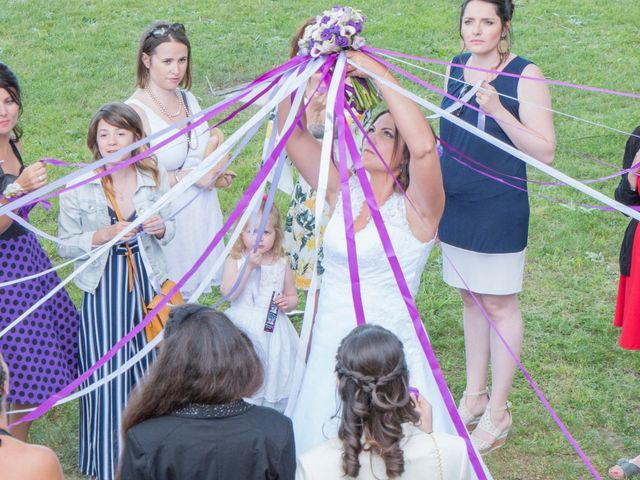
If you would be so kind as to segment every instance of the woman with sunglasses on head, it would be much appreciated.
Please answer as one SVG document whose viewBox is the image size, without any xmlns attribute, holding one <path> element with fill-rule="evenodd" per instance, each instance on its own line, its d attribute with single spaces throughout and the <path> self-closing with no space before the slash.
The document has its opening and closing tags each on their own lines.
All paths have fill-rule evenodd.
<svg viewBox="0 0 640 480">
<path fill-rule="evenodd" d="M 156 22 L 146 29 L 141 38 L 137 58 L 136 92 L 126 101 L 141 115 L 146 135 L 152 135 L 200 111 L 200 107 L 195 97 L 189 90 L 192 84 L 191 63 L 191 47 L 183 25 L 178 23 Z M 176 224 L 176 237 L 163 248 L 166 255 L 170 278 L 176 281 L 180 279 L 194 263 L 220 228 L 223 220 L 216 188 L 229 186 L 232 179 L 232 173 L 225 173 L 215 180 L 219 167 L 213 167 L 172 203 Z M 222 134 L 218 129 L 210 132 L 206 122 L 155 152 L 159 165 L 168 171 L 171 187 L 178 183 L 223 141 Z M 211 254 L 200 268 L 181 289 L 187 298 L 208 275 L 223 247 L 221 243 Z M 149 142 L 153 146 L 176 133 L 175 129 Z M 221 275 L 217 274 L 214 283 L 218 283 Z"/>
<path fill-rule="evenodd" d="M 459 290 L 462 297 L 467 372 L 466 388 L 459 405 L 459 412 L 468 429 L 474 429 L 472 437 L 480 452 L 491 451 L 504 443 L 512 422 L 508 397 L 515 371 L 515 362 L 483 315 L 484 309 L 515 354 L 520 354 L 523 338 L 523 325 L 518 298 L 521 291 L 528 232 L 529 209 L 524 162 L 451 122 L 443 118 L 441 122 L 441 138 L 444 154 L 441 160 L 446 198 L 444 213 L 438 229 L 443 255 L 443 276 L 446 283 Z M 462 64 L 476 69 L 453 66 L 449 69 L 446 87 L 450 96 L 461 98 L 469 86 L 482 82 L 482 87 L 469 102 L 470 106 L 461 106 L 453 113 L 461 120 L 547 164 L 552 164 L 555 150 L 555 137 L 549 92 L 539 68 L 529 61 L 510 52 L 509 44 L 514 6 L 512 0 L 466 0 L 462 3 L 459 26 L 466 52 L 452 60 L 454 64 Z M 472 168 L 504 178 L 516 188 L 498 182 L 462 164 L 473 162 L 480 163 Z M 492 369 L 491 396 L 486 386 L 489 363 Z M 453 99 L 446 97 L 442 103 L 443 109 L 453 104 Z"/>
<path fill-rule="evenodd" d="M 0 339 L 0 350 L 14 375 L 14 379 L 7 400 L 13 411 L 37 405 L 56 393 L 76 377 L 77 359 L 78 312 L 64 289 L 60 290 Z M 60 283 L 56 273 L 41 274 L 52 268 L 49 258 L 34 234 L 6 215 L 0 215 L 0 283 L 18 280 L 27 275 L 40 275 L 34 278 L 0 288 L 0 331 L 5 328 Z M 24 166 L 20 141 L 22 132 L 18 122 L 23 109 L 20 86 L 16 76 L 7 65 L 0 63 L 0 206 L 21 195 L 38 189 L 47 184 L 47 173 L 43 162 L 38 162 Z M 26 442 L 31 422 L 25 422 L 12 427 L 12 435 Z M 26 217 L 31 207 L 24 207 L 14 213 Z M 13 424 L 25 414 L 13 414 L 10 419 Z"/>
</svg>

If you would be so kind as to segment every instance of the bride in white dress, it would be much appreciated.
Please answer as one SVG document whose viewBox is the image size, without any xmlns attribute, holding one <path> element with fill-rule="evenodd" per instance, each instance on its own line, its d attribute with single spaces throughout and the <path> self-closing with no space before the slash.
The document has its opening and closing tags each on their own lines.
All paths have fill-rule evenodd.
<svg viewBox="0 0 640 480">
<path fill-rule="evenodd" d="M 385 85 L 377 84 L 390 112 L 379 116 L 369 128 L 369 137 L 405 190 L 416 210 L 405 200 L 370 144 L 363 145 L 362 159 L 397 256 L 412 294 L 416 293 L 422 271 L 433 244 L 444 203 L 444 194 L 435 138 L 423 114 L 413 102 Z M 342 338 L 356 326 L 356 321 L 351 293 L 339 176 L 337 168 L 330 168 L 327 199 L 333 213 L 325 232 L 323 243 L 325 269 L 307 363 L 293 415 L 297 451 L 301 453 L 336 434 L 337 419 L 331 420 L 338 410 L 333 367 L 337 348 Z M 435 429 L 442 431 L 454 432 L 391 269 L 357 179 L 353 177 L 350 183 L 358 263 L 365 321 L 381 325 L 395 333 L 403 342 L 410 370 L 410 381 L 433 405 Z M 314 189 L 317 185 L 321 145 L 306 131 L 297 128 L 287 143 L 287 153 L 300 172 Z M 352 52 L 351 60 L 369 70 L 396 83 L 384 66 L 358 52 Z M 291 105 L 287 100 L 279 109 L 281 128 Z M 363 75 L 355 70 L 349 75 Z"/>
</svg>

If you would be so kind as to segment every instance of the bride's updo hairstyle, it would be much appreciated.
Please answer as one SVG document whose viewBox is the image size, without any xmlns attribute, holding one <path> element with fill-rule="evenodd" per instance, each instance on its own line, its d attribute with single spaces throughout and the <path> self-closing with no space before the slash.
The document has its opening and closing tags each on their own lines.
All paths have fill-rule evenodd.
<svg viewBox="0 0 640 480">
<path fill-rule="evenodd" d="M 393 333 L 377 325 L 365 325 L 354 328 L 342 341 L 338 349 L 335 369 L 338 380 L 338 392 L 342 402 L 341 419 L 338 435 L 343 444 L 342 467 L 346 476 L 357 477 L 360 470 L 359 455 L 365 448 L 378 455 L 384 460 L 387 477 L 394 478 L 401 476 L 404 471 L 404 458 L 400 443 L 403 437 L 402 424 L 407 423 L 417 424 L 420 419 L 409 393 L 409 375 L 402 344 Z"/>
<path fill-rule="evenodd" d="M 500 57 L 500 62 L 502 63 L 510 56 L 510 47 L 512 40 L 511 22 L 515 8 L 513 0 L 463 0 L 461 7 L 459 23 L 459 32 L 461 32 L 463 19 L 467 5 L 472 1 L 480 1 L 491 4 L 495 7 L 496 13 L 500 20 L 503 31 L 502 38 L 499 44 L 498 49 Z"/>
</svg>

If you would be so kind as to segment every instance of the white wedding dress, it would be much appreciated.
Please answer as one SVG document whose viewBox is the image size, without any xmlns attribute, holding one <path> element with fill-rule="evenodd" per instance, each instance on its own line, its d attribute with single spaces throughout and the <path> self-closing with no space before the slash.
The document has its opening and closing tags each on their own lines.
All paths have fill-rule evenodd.
<svg viewBox="0 0 640 480">
<path fill-rule="evenodd" d="M 316 319 L 311 336 L 310 351 L 297 400 L 293 408 L 293 420 L 297 455 L 302 453 L 326 440 L 337 436 L 338 418 L 334 418 L 339 408 L 334 370 L 336 353 L 341 340 L 356 326 L 348 264 L 342 201 L 340 197 L 325 231 L 323 243 L 325 272 L 323 276 Z M 382 325 L 398 336 L 402 342 L 410 373 L 410 385 L 419 389 L 420 393 L 433 405 L 433 431 L 456 434 L 418 338 L 383 248 L 375 224 L 371 221 L 355 235 L 362 299 L 366 323 Z M 412 295 L 417 292 L 421 275 L 435 240 L 423 244 L 412 235 L 406 217 L 405 197 L 398 193 L 394 193 L 380 208 L 390 238 Z M 365 198 L 357 179 L 352 177 L 350 186 L 353 217 L 357 216 Z"/>
</svg>

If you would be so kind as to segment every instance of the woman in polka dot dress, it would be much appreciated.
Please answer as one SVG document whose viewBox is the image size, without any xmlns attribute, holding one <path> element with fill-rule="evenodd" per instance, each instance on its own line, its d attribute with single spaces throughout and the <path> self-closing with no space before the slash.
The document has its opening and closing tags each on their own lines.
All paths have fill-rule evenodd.
<svg viewBox="0 0 640 480">
<path fill-rule="evenodd" d="M 78 313 L 65 290 L 61 290 L 0 339 L 0 350 L 12 373 L 11 389 L 8 400 L 14 409 L 37 405 L 72 381 L 77 375 L 77 347 Z M 0 204 L 7 204 L 6 196 L 26 193 L 41 187 L 47 183 L 46 169 L 41 162 L 25 167 L 22 162 L 19 140 L 22 132 L 17 123 L 22 110 L 19 83 L 14 73 L 5 65 L 0 62 L 0 195 Z M 0 216 L 0 284 L 43 272 L 53 267 L 46 254 L 33 234 L 6 216 Z M 60 283 L 54 272 L 0 288 L 0 331 L 4 328 Z M 13 428 L 12 433 L 17 439 L 26 440 L 30 424 L 26 422 Z M 11 415 L 10 422 L 18 420 L 22 415 Z M 20 214 L 25 216 L 29 209 L 21 209 Z"/>
</svg>

